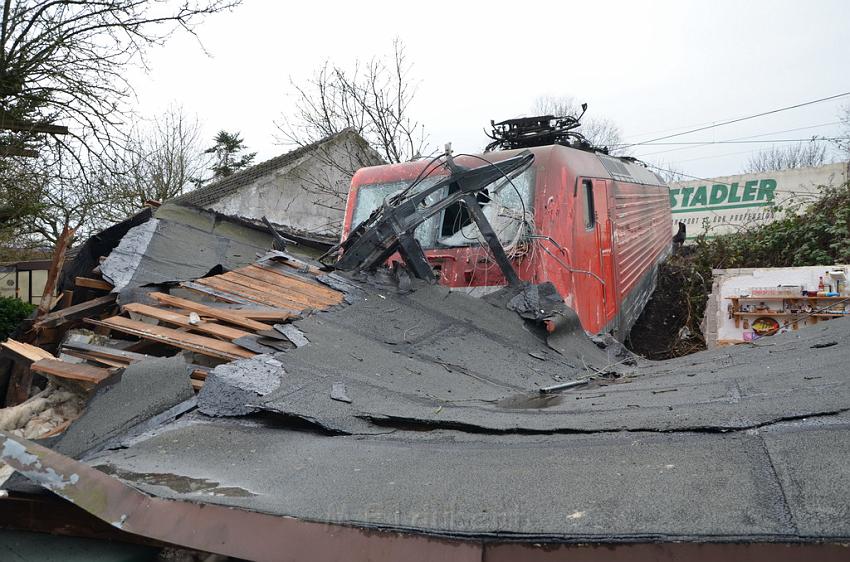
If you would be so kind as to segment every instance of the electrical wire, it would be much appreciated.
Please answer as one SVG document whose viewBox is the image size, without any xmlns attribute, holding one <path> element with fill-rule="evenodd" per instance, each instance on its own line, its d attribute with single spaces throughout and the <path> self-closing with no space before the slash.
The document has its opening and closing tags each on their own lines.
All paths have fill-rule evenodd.
<svg viewBox="0 0 850 562">
<path fill-rule="evenodd" d="M 678 142 L 665 142 L 652 144 L 654 146 L 677 145 L 701 145 L 724 144 L 743 144 L 766 143 L 808 142 L 823 141 L 831 141 L 840 140 L 840 137 L 809 137 L 811 138 L 785 139 L 773 139 L 751 140 L 734 140 L 712 141 Z"/>
<path fill-rule="evenodd" d="M 678 133 L 663 136 L 635 143 L 616 145 L 620 148 L 629 148 L 634 146 L 647 145 L 660 141 L 714 128 L 744 121 L 773 114 L 828 101 L 850 95 L 850 91 L 801 103 L 800 103 L 734 119 L 724 121 Z"/>
<path fill-rule="evenodd" d="M 776 134 L 805 130 L 840 124 L 840 120 L 835 122 L 825 123 L 821 124 L 778 131 L 774 131 L 757 135 L 751 135 L 733 138 L 727 140 L 736 140 L 753 139 Z M 683 146 L 685 147 L 662 150 L 643 154 L 638 157 L 643 158 L 659 154 L 674 152 L 686 150 L 692 150 L 700 147 L 696 146 Z"/>
</svg>

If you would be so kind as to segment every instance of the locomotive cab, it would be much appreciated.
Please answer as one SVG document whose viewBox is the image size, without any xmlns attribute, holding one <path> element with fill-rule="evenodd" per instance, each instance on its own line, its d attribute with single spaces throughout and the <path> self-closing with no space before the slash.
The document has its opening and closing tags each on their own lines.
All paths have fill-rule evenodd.
<svg viewBox="0 0 850 562">
<path fill-rule="evenodd" d="M 520 279 L 534 283 L 552 282 L 567 303 L 578 315 L 585 330 L 592 333 L 609 332 L 624 338 L 654 289 L 657 266 L 669 251 L 671 218 L 668 189 L 662 180 L 643 166 L 599 153 L 556 145 L 457 156 L 453 163 L 466 169 L 496 165 L 500 162 L 531 151 L 532 163 L 512 174 L 502 175 L 477 192 L 476 199 Z M 420 224 L 413 233 L 441 284 L 478 295 L 493 291 L 508 283 L 466 207 L 458 201 Z M 424 192 L 451 174 L 451 167 L 426 161 L 363 168 L 354 175 L 346 209 L 343 238 L 397 193 Z M 429 205 L 444 198 L 452 187 L 446 186 L 429 195 L 421 204 Z M 402 261 L 400 254 L 393 254 L 388 262 Z"/>
</svg>

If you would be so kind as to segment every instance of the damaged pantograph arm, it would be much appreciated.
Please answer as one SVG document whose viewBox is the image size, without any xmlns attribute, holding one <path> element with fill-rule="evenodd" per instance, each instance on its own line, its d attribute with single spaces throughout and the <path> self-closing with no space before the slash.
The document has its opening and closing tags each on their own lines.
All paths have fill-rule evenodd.
<svg viewBox="0 0 850 562">
<path fill-rule="evenodd" d="M 452 173 L 432 186 L 402 199 L 391 200 L 355 229 L 342 245 L 343 255 L 333 267 L 343 271 L 360 271 L 373 269 L 384 263 L 394 252 L 399 252 L 416 277 L 432 282 L 436 279 L 419 243 L 414 236 L 414 230 L 424 222 L 454 204 L 462 202 L 467 208 L 509 284 L 517 288 L 521 283 L 498 237 L 482 211 L 475 195 L 493 182 L 503 177 L 510 177 L 522 172 L 533 162 L 534 154 L 526 153 L 500 162 L 470 169 L 458 166 L 449 160 L 448 167 Z M 428 198 L 445 189 L 448 195 L 433 203 L 429 203 Z"/>
</svg>

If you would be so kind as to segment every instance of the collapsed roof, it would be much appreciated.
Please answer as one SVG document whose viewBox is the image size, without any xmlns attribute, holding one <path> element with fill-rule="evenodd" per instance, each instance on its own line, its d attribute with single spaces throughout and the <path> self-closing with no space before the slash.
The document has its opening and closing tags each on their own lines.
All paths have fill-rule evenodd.
<svg viewBox="0 0 850 562">
<path fill-rule="evenodd" d="M 719 349 L 665 362 L 642 361 L 609 338 L 590 338 L 551 284 L 516 284 L 480 299 L 411 277 L 408 270 L 352 267 L 350 273 L 332 272 L 276 250 L 250 226 L 202 211 L 163 207 L 154 217 L 124 225 L 107 258 L 79 277 L 66 305 L 34 319 L 25 340 L 2 343 L 18 369 L 89 397 L 81 416 L 36 442 L 9 432 L 0 432 L 0 458 L 20 473 L 4 486 L 18 502 L 46 489 L 120 531 L 121 541 L 135 537 L 248 559 L 363 557 L 377 559 L 468 555 L 472 559 L 559 556 L 578 545 L 710 544 L 716 557 L 729 542 L 739 545 L 792 544 L 837 557 L 850 535 L 850 493 L 845 485 L 850 397 L 844 366 L 850 353 L 850 324 L 843 320 L 740 347 Z M 388 237 L 370 240 L 365 256 L 386 250 Z M 81 326 L 94 327 L 97 333 L 74 331 Z"/>
<path fill-rule="evenodd" d="M 280 254 L 271 254 L 249 267 L 184 283 L 184 287 L 210 287 L 231 304 L 188 304 L 175 296 L 158 302 L 202 310 L 204 336 L 163 327 L 184 322 L 181 314 L 124 302 L 126 312 L 160 320 L 160 326 L 134 332 L 131 319 L 104 318 L 100 325 L 154 339 L 167 332 L 171 344 L 201 354 L 234 355 L 207 369 L 197 398 L 188 383 L 197 366 L 180 357 L 135 360 L 100 384 L 82 416 L 45 448 L 6 434 L 1 457 L 32 481 L 126 531 L 164 541 L 247 558 L 264 558 L 297 538 L 318 553 L 336 541 L 326 533 L 310 534 L 310 522 L 399 531 L 410 537 L 442 537 L 429 545 L 439 549 L 446 539 L 496 545 L 509 541 L 610 544 L 653 541 L 840 542 L 850 538 L 846 508 L 850 493 L 841 483 L 846 471 L 850 395 L 844 369 L 850 347 L 850 323 L 839 320 L 817 329 L 776 336 L 770 343 L 705 352 L 672 361 L 632 363 L 619 346 L 594 344 L 568 316 L 551 334 L 539 322 L 523 319 L 521 302 L 534 302 L 548 316 L 566 314 L 552 305 L 546 286 L 526 287 L 519 300 L 509 289 L 483 300 L 416 281 L 404 291 L 389 277 L 349 278 L 320 272 Z M 241 528 L 271 529 L 287 520 L 304 526 L 260 541 L 224 540 L 210 529 L 223 522 Z M 298 315 L 247 328 L 231 323 L 271 309 Z M 192 506 L 209 506 L 192 524 L 192 536 L 173 518 L 188 517 Z M 345 527 L 330 526 L 335 537 L 352 539 Z M 568 386 L 565 390 L 540 392 L 554 385 Z"/>
</svg>

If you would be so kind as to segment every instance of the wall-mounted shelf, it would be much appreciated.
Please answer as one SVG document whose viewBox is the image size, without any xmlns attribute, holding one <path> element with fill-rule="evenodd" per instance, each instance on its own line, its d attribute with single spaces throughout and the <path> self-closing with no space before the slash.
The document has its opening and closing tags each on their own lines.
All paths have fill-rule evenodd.
<svg viewBox="0 0 850 562">
<path fill-rule="evenodd" d="M 850 296 L 833 296 L 829 297 L 825 296 L 817 297 L 819 296 L 765 296 L 755 297 L 750 296 L 746 297 L 724 297 L 728 300 L 768 301 L 769 300 L 810 300 L 815 301 L 819 300 L 832 301 L 836 301 L 845 300 L 850 302 Z"/>
<path fill-rule="evenodd" d="M 770 310 L 766 311 L 749 311 L 745 312 L 740 310 L 740 301 L 747 301 L 765 302 L 770 301 L 782 301 L 784 310 L 786 303 L 798 303 L 803 302 L 812 303 L 813 308 L 817 309 L 819 300 L 826 306 L 830 306 L 830 303 L 836 303 L 844 301 L 850 302 L 850 296 L 783 296 L 770 296 L 724 297 L 728 300 L 732 301 L 730 315 L 734 320 L 736 329 L 740 327 L 741 318 L 778 317 L 789 318 L 792 323 L 792 329 L 796 330 L 800 321 L 810 320 L 812 324 L 816 324 L 819 318 L 831 319 L 839 317 L 850 316 L 850 313 L 824 310 L 820 312 L 813 312 L 799 311 L 795 312 Z"/>
</svg>

